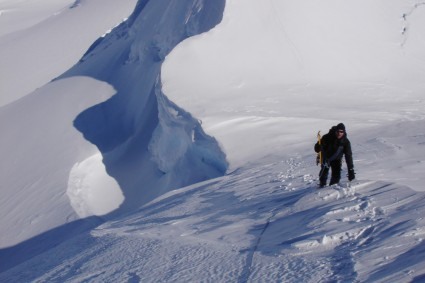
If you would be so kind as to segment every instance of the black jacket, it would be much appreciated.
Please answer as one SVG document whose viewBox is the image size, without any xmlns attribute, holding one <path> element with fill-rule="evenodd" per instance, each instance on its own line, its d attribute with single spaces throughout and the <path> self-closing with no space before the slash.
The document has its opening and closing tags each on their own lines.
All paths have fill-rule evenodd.
<svg viewBox="0 0 425 283">
<path fill-rule="evenodd" d="M 337 127 L 333 127 L 329 132 L 329 133 L 324 135 L 321 139 L 321 145 L 319 145 L 319 142 L 316 143 L 314 148 L 316 152 L 320 152 L 322 149 L 323 159 L 323 163 L 329 163 L 335 160 L 341 160 L 344 154 L 347 167 L 349 170 L 354 168 L 352 156 L 351 143 L 347 137 L 347 133 L 340 139 L 337 138 L 335 132 Z"/>
</svg>

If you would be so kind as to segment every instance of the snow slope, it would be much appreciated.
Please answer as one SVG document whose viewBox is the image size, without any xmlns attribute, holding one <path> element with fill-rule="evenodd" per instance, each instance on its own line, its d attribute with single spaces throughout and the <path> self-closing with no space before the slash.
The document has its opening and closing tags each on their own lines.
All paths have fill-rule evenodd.
<svg viewBox="0 0 425 283">
<path fill-rule="evenodd" d="M 39 234 L 83 218 L 95 215 L 107 218 L 109 213 L 121 213 L 135 209 L 170 190 L 222 175 L 227 170 L 227 162 L 215 139 L 205 133 L 196 119 L 165 97 L 161 92 L 160 69 L 163 59 L 174 46 L 187 37 L 210 29 L 220 21 L 225 2 L 219 1 L 206 3 L 187 1 L 174 2 L 166 1 L 146 2 L 141 0 L 130 18 L 111 33 L 98 39 L 75 66 L 63 75 L 45 86 L 15 102 L 0 108 L 0 128 L 4 136 L 1 141 L 2 169 L 0 173 L 2 210 L 1 227 L 11 227 L 0 236 L 0 247 L 15 245 Z M 162 25 L 157 25 L 159 14 L 162 18 Z M 35 194 L 36 198 L 27 197 Z"/>
<path fill-rule="evenodd" d="M 40 22 L 36 21 L 38 9 L 32 10 L 29 19 L 33 25 L 19 31 L 14 31 L 16 22 L 11 19 L 8 26 L 12 31 L 0 38 L 1 84 L 1 101 L 16 101 L 0 107 L 0 127 L 2 135 L 0 142 L 2 160 L 0 164 L 1 227 L 0 248 L 16 244 L 53 228 L 87 215 L 100 214 L 116 209 L 123 200 L 122 194 L 114 179 L 108 176 L 100 159 L 87 174 L 89 180 L 82 185 L 93 182 L 90 176 L 94 175 L 108 183 L 110 197 L 92 201 L 72 203 L 68 195 L 75 196 L 73 200 L 78 199 L 78 186 L 73 186 L 67 195 L 68 183 L 72 168 L 78 163 L 99 153 L 96 147 L 86 141 L 73 125 L 73 121 L 78 114 L 89 107 L 111 97 L 116 92 L 111 86 L 90 78 L 76 77 L 51 83 L 29 94 L 22 90 L 32 91 L 39 86 L 26 79 L 26 74 L 35 79 L 39 75 L 44 79 L 38 83 L 43 84 L 53 79 L 81 57 L 93 40 L 118 23 L 131 12 L 131 1 L 123 1 L 121 6 L 116 10 L 116 2 L 103 2 L 102 7 L 96 11 L 112 15 L 96 21 L 92 20 L 97 1 L 79 1 L 80 5 L 74 8 L 68 7 Z M 49 1 L 34 1 L 30 3 L 2 1 L 1 5 L 11 6 L 17 18 L 34 5 L 38 5 L 45 16 L 60 4 Z M 73 29 L 90 21 L 90 27 L 85 27 L 85 32 L 81 34 L 81 28 Z M 66 58 L 63 54 L 72 49 L 73 56 Z M 33 67 L 37 68 L 36 75 L 27 72 Z M 35 61 L 39 62 L 47 71 L 40 70 Z M 60 53 L 45 51 L 49 46 Z M 66 64 L 60 63 L 55 57 L 66 60 Z M 4 89 L 9 85 L 17 91 Z M 46 56 L 39 55 L 38 51 L 43 52 Z M 91 193 L 89 188 L 85 193 Z M 23 95 L 23 99 L 17 99 Z"/>
<path fill-rule="evenodd" d="M 276 1 L 234 0 L 228 1 L 222 23 L 213 32 L 188 39 L 177 47 L 166 59 L 163 70 L 164 93 L 172 100 L 203 121 L 204 128 L 222 143 L 231 166 L 235 168 L 255 158 L 279 152 L 288 152 L 311 143 L 319 129 L 325 133 L 333 125 L 343 121 L 354 138 L 360 132 L 378 127 L 390 127 L 395 121 L 424 120 L 424 69 L 425 55 L 424 20 L 425 8 L 420 1 L 358 1 Z"/>
<path fill-rule="evenodd" d="M 66 1 L 62 0 L 58 1 L 47 0 L 15 1 L 6 0 L 0 2 L 0 10 L 10 11 L 0 15 L 0 66 L 0 106 L 13 102 L 47 83 L 71 67 L 80 59 L 91 43 L 117 25 L 132 12 L 137 0 L 124 0 L 119 2 L 112 0 Z"/>
<path fill-rule="evenodd" d="M 70 5 L 75 1 L 71 0 L 28 0 L 24 1 L 2 0 L 0 3 L 0 36 L 1 36 L 27 28 L 36 24 L 44 20 L 68 5 Z"/>
<path fill-rule="evenodd" d="M 380 181 L 362 181 L 350 188 L 339 187 L 317 190 L 311 173 L 316 169 L 310 157 L 304 156 L 283 157 L 278 161 L 263 161 L 242 167 L 226 176 L 168 193 L 145 206 L 136 213 L 110 221 L 89 232 L 84 233 L 21 265 L 0 274 L 1 281 L 73 282 L 241 282 L 421 282 L 425 276 L 424 245 L 424 224 L 425 195 L 396 184 Z"/>
<path fill-rule="evenodd" d="M 423 240 L 424 219 L 424 192 L 425 128 L 423 92 L 423 3 L 416 1 L 346 1 L 343 5 L 337 1 L 278 1 L 228 0 L 221 24 L 224 1 L 191 1 L 141 0 L 128 20 L 94 43 L 76 65 L 56 80 L 22 99 L 0 108 L 0 130 L 9 138 L 0 140 L 1 155 L 6 157 L 2 166 L 1 227 L 13 227 L 3 233 L 0 254 L 0 281 L 115 282 L 178 282 L 197 281 L 218 282 L 420 282 L 425 280 Z M 345 122 L 354 151 L 357 179 L 350 188 L 344 179 L 340 186 L 316 191 L 317 169 L 312 149 L 318 129 L 323 132 L 340 121 Z M 222 177 L 228 163 L 218 145 L 224 148 L 231 169 Z M 5 121 L 17 121 L 16 126 Z M 192 183 L 196 184 L 169 192 Z"/>
<path fill-rule="evenodd" d="M 2 132 L 2 138 L 0 142 L 2 160 L 0 173 L 1 179 L 1 212 L 0 224 L 3 228 L 0 239 L 0 247 L 6 247 L 15 244 L 68 222 L 78 219 L 78 215 L 71 205 L 67 192 L 69 175 L 74 165 L 98 153 L 96 147 L 86 141 L 82 136 L 73 126 L 73 119 L 83 110 L 112 96 L 116 92 L 109 85 L 89 78 L 80 77 L 63 80 L 51 83 L 18 101 L 0 108 L 0 128 Z M 87 95 L 86 89 L 90 89 L 90 95 Z"/>
</svg>

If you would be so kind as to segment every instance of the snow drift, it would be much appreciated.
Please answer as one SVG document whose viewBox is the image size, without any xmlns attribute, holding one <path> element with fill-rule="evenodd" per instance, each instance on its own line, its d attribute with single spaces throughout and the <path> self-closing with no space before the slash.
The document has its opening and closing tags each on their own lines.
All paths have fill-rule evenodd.
<svg viewBox="0 0 425 283">
<path fill-rule="evenodd" d="M 94 43 L 78 64 L 59 78 L 77 76 L 88 76 L 107 82 L 117 90 L 117 94 L 109 100 L 86 110 L 77 117 L 74 124 L 77 129 L 82 132 L 85 138 L 97 146 L 102 153 L 107 172 L 117 181 L 123 192 L 125 199 L 120 209 L 133 209 L 171 189 L 180 187 L 225 174 L 227 167 L 225 157 L 215 139 L 205 134 L 199 122 L 188 113 L 167 99 L 162 92 L 160 73 L 162 63 L 167 54 L 180 42 L 186 38 L 209 30 L 221 21 L 225 1 L 139 1 L 134 12 L 130 18 L 108 35 Z"/>
<path fill-rule="evenodd" d="M 97 153 L 96 147 L 86 141 L 82 136 L 73 126 L 72 122 L 79 113 L 94 104 L 111 97 L 114 93 L 114 89 L 104 83 L 85 77 L 74 77 L 49 84 L 18 101 L 0 108 L 0 127 L 2 134 L 0 141 L 0 147 L 2 159 L 0 173 L 1 191 L 1 206 L 2 216 L 0 220 L 1 227 L 8 227 L 1 230 L 0 246 L 5 247 L 18 243 L 62 224 L 76 220 L 78 216 L 72 208 L 67 193 L 69 175 L 74 165 Z M 87 88 L 91 91 L 89 96 L 86 92 Z"/>
<path fill-rule="evenodd" d="M 221 20 L 224 1 L 141 0 L 130 18 L 91 46 L 78 64 L 58 79 L 21 100 L 0 108 L 0 128 L 7 136 L 0 141 L 1 156 L 5 156 L 1 172 L 1 226 L 12 227 L 1 234 L 0 281 L 104 281 L 153 282 L 186 281 L 291 282 L 346 281 L 379 282 L 422 282 L 424 278 L 424 194 L 410 189 L 424 190 L 425 150 L 423 82 L 423 4 L 418 1 L 347 1 L 342 4 L 334 0 L 314 1 L 228 0 L 222 24 L 207 34 L 194 35 L 212 28 Z M 316 133 L 342 121 L 346 123 L 353 149 L 358 180 L 350 188 L 343 179 L 340 186 L 315 190 L 317 171 L 312 150 Z M 202 119 L 202 126 L 222 143 L 233 170 L 220 178 L 228 165 L 215 139 L 205 134 L 198 119 Z M 157 196 L 169 189 L 214 176 L 218 177 Z M 89 1 L 77 1 L 74 7 L 81 8 Z M 160 68 L 165 59 L 162 77 Z"/>
<path fill-rule="evenodd" d="M 11 228 L 1 234 L 1 247 L 13 245 L 45 231 L 80 218 L 95 215 L 104 215 L 118 208 L 120 213 L 134 209 L 170 190 L 224 174 L 227 168 L 227 161 L 216 140 L 205 133 L 198 120 L 166 98 L 161 90 L 160 69 L 165 56 L 180 42 L 186 38 L 209 30 L 221 21 L 225 1 L 162 1 L 139 1 L 130 18 L 94 43 L 79 62 L 70 70 L 44 87 L 25 97 L 0 109 L 1 148 L 2 162 L 1 179 L 2 209 L 6 210 L 0 226 Z M 14 209 L 23 206 L 27 207 L 18 213 Z M 78 2 L 84 8 L 85 2 Z"/>
</svg>

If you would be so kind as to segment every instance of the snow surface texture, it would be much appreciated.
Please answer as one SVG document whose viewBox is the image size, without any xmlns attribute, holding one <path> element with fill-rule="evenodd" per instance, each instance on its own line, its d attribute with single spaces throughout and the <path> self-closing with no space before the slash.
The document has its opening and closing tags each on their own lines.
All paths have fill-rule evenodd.
<svg viewBox="0 0 425 283">
<path fill-rule="evenodd" d="M 102 161 L 102 155 L 98 153 L 80 163 L 75 164 L 71 170 L 69 177 L 67 192 L 71 205 L 81 218 L 93 215 L 104 215 L 118 208 L 120 204 L 124 201 L 124 197 L 117 182 L 106 173 L 106 169 Z M 102 196 L 102 201 L 99 201 L 99 196 Z"/>
<path fill-rule="evenodd" d="M 224 2 L 212 0 L 198 1 L 140 0 L 130 18 L 92 45 L 77 65 L 55 81 L 18 101 L 0 108 L 0 130 L 9 138 L 0 140 L 1 156 L 6 156 L 0 172 L 2 229 L 2 248 L 0 252 L 0 281 L 113 282 L 423 282 L 425 278 L 424 221 L 424 193 L 411 190 L 424 191 L 425 129 L 423 90 L 424 36 L 424 5 L 419 1 L 316 1 L 228 0 L 222 23 L 209 32 L 194 36 L 211 28 L 221 20 Z M 346 123 L 353 150 L 358 181 L 320 190 L 315 189 L 318 170 L 312 150 L 317 130 L 325 131 L 340 121 Z M 205 130 L 218 139 L 226 152 L 231 167 L 227 175 L 158 196 L 173 188 L 222 174 L 227 165 L 215 139 L 203 133 L 199 118 Z M 91 1 L 75 1 L 73 10 L 81 9 Z M 106 213 L 118 208 L 102 218 L 91 216 Z M 81 133 L 97 147 L 83 139 Z"/>
<path fill-rule="evenodd" d="M 0 279 L 5 282 L 31 281 L 42 282 L 284 282 L 407 282 L 423 280 L 425 272 L 424 250 L 425 222 L 425 195 L 402 186 L 382 181 L 360 181 L 347 188 L 345 183 L 339 186 L 317 190 L 312 173 L 316 168 L 309 156 L 296 156 L 267 164 L 265 161 L 240 168 L 226 176 L 168 193 L 145 206 L 136 213 L 110 221 L 89 232 L 84 233 L 18 266 L 0 274 Z"/>
</svg>

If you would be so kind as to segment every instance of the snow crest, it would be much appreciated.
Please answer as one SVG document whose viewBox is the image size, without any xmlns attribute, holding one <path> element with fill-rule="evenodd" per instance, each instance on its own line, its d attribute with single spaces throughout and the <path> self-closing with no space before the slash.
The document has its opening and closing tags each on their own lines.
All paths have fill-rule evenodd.
<svg viewBox="0 0 425 283">
<path fill-rule="evenodd" d="M 120 207 L 120 211 L 132 210 L 170 190 L 223 175 L 228 167 L 225 155 L 221 150 L 216 140 L 205 133 L 197 119 L 167 99 L 162 92 L 161 75 L 161 67 L 165 58 L 175 46 L 188 37 L 208 31 L 217 25 L 222 19 L 225 1 L 206 1 L 197 0 L 169 1 L 165 0 L 149 1 L 143 0 L 138 3 L 134 12 L 127 20 L 92 45 L 77 65 L 62 76 L 65 77 L 80 75 L 88 76 L 107 82 L 117 90 L 117 94 L 109 100 L 88 109 L 76 117 L 74 125 L 89 141 L 97 146 L 102 154 L 107 173 L 116 180 L 123 192 L 125 199 Z"/>
</svg>

